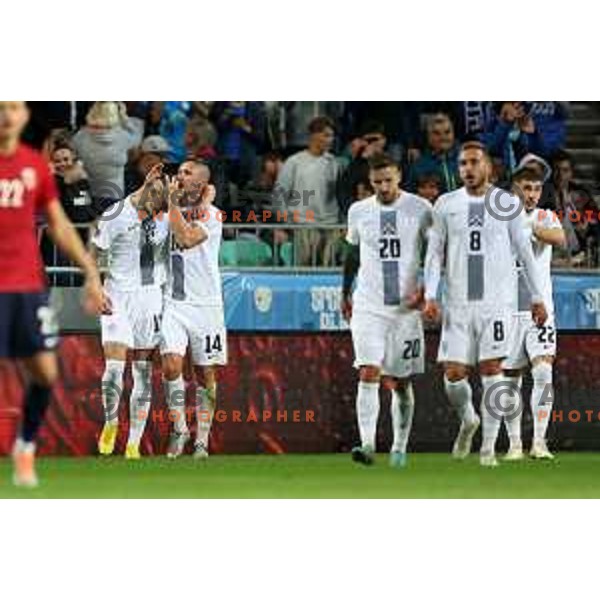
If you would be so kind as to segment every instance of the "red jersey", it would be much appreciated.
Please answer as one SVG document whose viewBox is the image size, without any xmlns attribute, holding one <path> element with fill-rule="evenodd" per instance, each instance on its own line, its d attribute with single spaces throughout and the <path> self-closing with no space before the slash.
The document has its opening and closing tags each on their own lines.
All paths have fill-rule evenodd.
<svg viewBox="0 0 600 600">
<path fill-rule="evenodd" d="M 42 291 L 46 284 L 39 249 L 36 224 L 36 215 L 44 212 L 49 203 L 59 197 L 53 176 L 47 163 L 39 153 L 21 143 L 11 156 L 0 155 L 0 292 L 35 292 Z"/>
</svg>

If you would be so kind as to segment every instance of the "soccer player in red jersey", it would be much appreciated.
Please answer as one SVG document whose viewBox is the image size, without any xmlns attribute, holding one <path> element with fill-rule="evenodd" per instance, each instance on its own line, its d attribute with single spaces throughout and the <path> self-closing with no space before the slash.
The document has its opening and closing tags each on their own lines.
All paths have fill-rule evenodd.
<svg viewBox="0 0 600 600">
<path fill-rule="evenodd" d="M 20 359 L 28 375 L 29 384 L 26 390 L 22 423 L 13 449 L 14 485 L 30 487 L 37 485 L 35 466 L 35 440 L 50 400 L 52 386 L 58 377 L 58 367 L 55 352 L 58 331 L 53 309 L 49 306 L 42 261 L 39 254 L 36 230 L 36 214 L 45 213 L 49 233 L 57 245 L 83 272 L 85 277 L 84 306 L 89 313 L 110 312 L 110 305 L 102 290 L 100 278 L 94 262 L 86 251 L 78 235 L 61 207 L 52 174 L 42 156 L 20 142 L 20 137 L 29 117 L 28 109 L 23 101 L 0 101 L 0 359 Z"/>
</svg>

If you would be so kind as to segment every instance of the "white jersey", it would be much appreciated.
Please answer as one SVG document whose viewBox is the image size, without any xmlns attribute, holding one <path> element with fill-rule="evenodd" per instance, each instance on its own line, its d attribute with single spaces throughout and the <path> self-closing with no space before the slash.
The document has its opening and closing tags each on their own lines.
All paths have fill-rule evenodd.
<svg viewBox="0 0 600 600">
<path fill-rule="evenodd" d="M 106 290 L 132 291 L 142 289 L 148 286 L 160 287 L 166 280 L 166 261 L 168 253 L 168 222 L 166 217 L 146 217 L 132 204 L 130 196 L 123 201 L 122 210 L 110 218 L 115 209 L 109 208 L 104 214 L 105 218 L 100 221 L 92 239 L 93 243 L 100 249 L 108 252 L 108 276 L 106 280 Z"/>
<path fill-rule="evenodd" d="M 427 230 L 431 223 L 431 205 L 420 197 L 403 191 L 398 199 L 389 205 L 382 204 L 375 195 L 351 205 L 348 215 L 347 242 L 360 247 L 360 264 L 355 291 L 353 295 L 353 306 L 355 311 L 363 311 L 389 316 L 409 311 L 405 301 L 417 291 L 417 283 L 423 245 Z"/>
<path fill-rule="evenodd" d="M 192 304 L 203 306 L 223 307 L 221 275 L 219 268 L 219 253 L 222 236 L 222 221 L 220 217 L 221 211 L 212 205 L 208 208 L 188 210 L 180 209 L 187 222 L 194 223 L 204 229 L 209 237 L 203 242 L 191 248 L 185 249 L 179 246 L 175 240 L 175 236 L 171 232 L 169 271 L 167 291 L 167 298 L 169 302 Z"/>
<path fill-rule="evenodd" d="M 445 304 L 458 307 L 474 302 L 487 306 L 504 306 L 508 308 L 514 305 L 515 254 L 523 264 L 532 288 L 532 297 L 541 301 L 541 288 L 535 267 L 530 239 L 525 230 L 522 211 L 506 217 L 508 205 L 517 206 L 518 200 L 508 192 L 492 187 L 484 196 L 471 196 L 464 187 L 452 192 L 441 196 L 435 204 L 425 268 L 426 298 L 434 300 L 437 296 L 442 266 L 445 265 Z"/>
<path fill-rule="evenodd" d="M 554 309 L 551 272 L 552 246 L 536 238 L 533 233 L 534 224 L 543 229 L 563 229 L 560 221 L 556 214 L 551 211 L 536 209 L 526 214 L 523 223 L 526 234 L 531 241 L 535 264 L 540 281 L 543 300 L 549 314 L 554 314 Z M 517 312 L 522 313 L 529 313 L 531 304 L 531 294 L 526 276 L 520 264 L 517 260 L 517 284 L 518 288 L 517 299 Z"/>
</svg>

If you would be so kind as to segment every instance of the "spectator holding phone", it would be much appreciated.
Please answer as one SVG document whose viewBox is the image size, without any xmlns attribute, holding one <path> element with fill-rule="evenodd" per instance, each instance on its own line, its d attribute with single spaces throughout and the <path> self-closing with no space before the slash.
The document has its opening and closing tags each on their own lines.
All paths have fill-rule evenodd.
<svg viewBox="0 0 600 600">
<path fill-rule="evenodd" d="M 486 145 L 490 154 L 502 157 L 503 162 L 511 174 L 519 162 L 526 154 L 531 153 L 547 158 L 564 143 L 566 110 L 559 103 L 537 102 L 504 102 L 495 103 L 495 110 L 491 113 L 484 132 L 480 137 L 481 141 Z"/>
<path fill-rule="evenodd" d="M 125 189 L 124 175 L 129 150 L 139 145 L 139 129 L 129 121 L 124 103 L 120 102 L 96 102 L 90 109 L 86 117 L 86 124 L 73 137 L 74 148 L 85 166 L 89 176 L 91 194 L 96 211 L 99 215 L 107 207 L 124 197 Z"/>
<path fill-rule="evenodd" d="M 371 187 L 369 177 L 369 159 L 376 155 L 384 152 L 386 147 L 387 139 L 383 124 L 375 121 L 368 121 L 362 126 L 359 140 L 355 144 L 356 154 L 342 174 L 338 187 L 338 196 L 343 219 L 345 220 L 350 205 L 355 201 L 367 197 L 373 193 Z"/>
</svg>

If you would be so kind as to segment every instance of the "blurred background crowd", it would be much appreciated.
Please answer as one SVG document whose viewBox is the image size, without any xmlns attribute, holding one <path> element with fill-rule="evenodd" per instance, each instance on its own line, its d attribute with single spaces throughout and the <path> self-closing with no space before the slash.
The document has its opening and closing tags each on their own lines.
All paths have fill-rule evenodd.
<svg viewBox="0 0 600 600">
<path fill-rule="evenodd" d="M 175 173 L 179 164 L 187 158 L 201 159 L 210 166 L 219 206 L 228 216 L 221 259 L 224 266 L 336 266 L 340 261 L 344 222 L 350 205 L 372 194 L 368 176 L 368 159 L 383 151 L 393 156 L 402 167 L 403 187 L 435 203 L 439 195 L 460 187 L 457 162 L 460 143 L 475 138 L 486 144 L 493 161 L 493 179 L 498 186 L 509 185 L 511 172 L 524 161 L 538 167 L 544 175 L 545 185 L 541 207 L 560 211 L 568 237 L 568 248 L 555 254 L 555 266 L 597 268 L 600 229 L 595 184 L 595 149 L 600 123 L 594 103 L 487 101 L 439 102 L 355 102 L 300 101 L 296 102 L 208 101 L 125 102 L 105 101 L 101 102 L 30 102 L 32 115 L 25 141 L 43 150 L 54 169 L 64 208 L 86 238 L 86 228 L 110 205 L 140 187 L 148 170 L 159 161 L 165 163 L 167 172 Z M 285 211 L 298 210 L 302 224 L 286 227 L 278 218 Z M 47 264 L 60 265 L 60 259 L 43 235 L 41 240 Z M 308 209 L 315 219 L 308 223 Z M 586 213 L 588 218 L 571 218 Z"/>
</svg>

